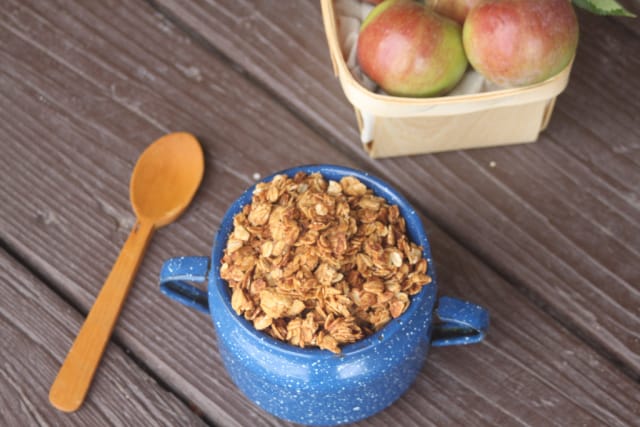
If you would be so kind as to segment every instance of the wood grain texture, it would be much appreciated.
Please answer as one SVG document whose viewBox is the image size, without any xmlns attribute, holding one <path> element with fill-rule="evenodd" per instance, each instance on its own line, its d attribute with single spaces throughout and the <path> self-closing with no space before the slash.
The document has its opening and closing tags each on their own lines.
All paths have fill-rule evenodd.
<svg viewBox="0 0 640 427">
<path fill-rule="evenodd" d="M 205 425 L 203 421 L 172 394 L 164 389 L 140 369 L 125 353 L 122 349 L 112 345 L 97 374 L 86 403 L 82 409 L 73 414 L 65 414 L 54 409 L 49 403 L 47 397 L 49 387 L 83 317 L 73 309 L 3 250 L 0 250 L 0 274 L 3 284 L 0 288 L 0 334 L 3 342 L 0 348 L 0 360 L 2 364 L 0 371 L 0 398 L 1 404 L 0 425 L 7 426 L 50 425 L 81 426 L 94 425 L 187 425 L 194 426 Z"/>
<path fill-rule="evenodd" d="M 615 21 L 617 25 L 626 27 L 629 31 L 633 32 L 636 36 L 640 36 L 640 27 L 637 21 L 637 16 L 640 16 L 640 0 L 619 0 L 618 3 L 636 15 L 636 18 L 622 17 L 612 17 L 611 19 Z"/>
<path fill-rule="evenodd" d="M 178 255 L 209 253 L 212 237 L 228 205 L 259 175 L 293 165 L 323 160 L 354 166 L 354 161 L 326 142 L 261 89 L 199 46 L 145 4 L 126 2 L 79 4 L 68 2 L 15 2 L 5 10 L 0 26 L 0 61 L 0 137 L 5 155 L 0 158 L 0 174 L 10 178 L 2 189 L 4 204 L 0 221 L 1 239 L 49 280 L 60 292 L 83 309 L 89 308 L 134 219 L 128 203 L 127 184 L 133 163 L 144 147 L 167 130 L 183 129 L 195 132 L 204 147 L 207 168 L 203 183 L 190 209 L 174 224 L 156 232 L 113 335 L 175 392 L 189 400 L 218 426 L 287 425 L 255 408 L 236 390 L 222 367 L 210 319 L 163 298 L 156 287 L 161 260 Z M 596 424 L 626 425 L 638 418 L 638 385 L 522 296 L 513 287 L 433 224 L 427 221 L 443 293 L 484 304 L 492 313 L 493 324 L 487 342 L 478 346 L 435 350 L 411 391 L 395 405 L 360 425 L 485 425 Z"/>
<path fill-rule="evenodd" d="M 347 149 L 358 162 L 402 188 L 423 212 L 565 323 L 633 371 L 640 375 L 640 271 L 637 267 L 640 256 L 640 149 L 640 131 L 636 119 L 639 103 L 640 80 L 636 76 L 640 63 L 640 37 L 617 19 L 600 17 L 580 12 L 581 40 L 569 87 L 559 98 L 549 127 L 536 144 L 374 161 L 368 159 L 359 145 L 353 112 L 332 73 L 317 2 L 267 4 L 244 1 L 226 1 L 185 4 L 171 0 L 158 0 L 159 7 L 183 25 L 202 35 L 208 44 L 241 67 L 341 149 Z M 627 6 L 638 14 L 637 2 L 627 2 Z"/>
</svg>

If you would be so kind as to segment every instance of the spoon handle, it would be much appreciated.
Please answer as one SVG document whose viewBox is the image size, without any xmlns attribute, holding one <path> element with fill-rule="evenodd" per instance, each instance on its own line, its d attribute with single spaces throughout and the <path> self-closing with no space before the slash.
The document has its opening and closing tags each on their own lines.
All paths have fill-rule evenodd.
<svg viewBox="0 0 640 427">
<path fill-rule="evenodd" d="M 93 377 L 132 282 L 154 228 L 152 222 L 138 221 L 129 235 L 111 271 L 97 297 L 51 387 L 49 397 L 51 404 L 58 409 L 65 412 L 72 412 L 78 409 L 83 402 Z"/>
</svg>

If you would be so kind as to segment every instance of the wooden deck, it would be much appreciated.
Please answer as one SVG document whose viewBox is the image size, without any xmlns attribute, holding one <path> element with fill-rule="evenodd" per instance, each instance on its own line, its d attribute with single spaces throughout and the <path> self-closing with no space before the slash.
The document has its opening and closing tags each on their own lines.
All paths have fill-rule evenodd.
<svg viewBox="0 0 640 427">
<path fill-rule="evenodd" d="M 364 426 L 533 425 L 640 425 L 640 31 L 637 20 L 598 17 L 580 12 L 581 40 L 569 87 L 558 99 L 549 128 L 532 144 L 378 160 L 370 159 L 360 145 L 353 111 L 332 72 L 318 2 L 182 1 L 169 0 L 88 2 L 3 0 L 0 10 L 0 223 L 2 284 L 0 288 L 0 425 L 181 425 L 264 426 L 289 425 L 257 408 L 237 390 L 223 368 L 210 319 L 167 300 L 157 289 L 161 261 L 177 255 L 206 255 L 223 214 L 234 199 L 259 176 L 304 163 L 333 163 L 355 167 L 378 175 L 402 191 L 423 215 L 434 253 L 441 293 L 474 301 L 490 309 L 492 324 L 485 342 L 474 346 L 433 349 L 413 388 L 392 407 L 358 424 Z M 155 233 L 84 406 L 74 414 L 60 413 L 48 404 L 48 389 L 135 220 L 128 198 L 129 177 L 143 148 L 163 134 L 180 130 L 195 133 L 205 150 L 206 168 L 203 183 L 190 208 L 177 222 Z M 640 2 L 629 0 L 623 3 L 640 15 Z"/>
</svg>

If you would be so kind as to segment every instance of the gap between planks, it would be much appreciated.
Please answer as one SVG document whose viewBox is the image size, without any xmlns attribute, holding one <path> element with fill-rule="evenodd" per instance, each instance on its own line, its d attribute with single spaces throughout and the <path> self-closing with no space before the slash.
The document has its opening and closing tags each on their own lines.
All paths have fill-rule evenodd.
<svg viewBox="0 0 640 427">
<path fill-rule="evenodd" d="M 111 336 L 109 343 L 121 349 L 126 356 L 140 369 L 157 383 L 160 388 L 175 396 L 182 404 L 196 415 L 206 424 L 213 427 L 217 425 L 205 415 L 205 413 L 192 402 L 171 387 L 148 366 L 131 350 L 122 343 L 115 334 Z M 0 237 L 0 249 L 4 250 L 9 257 L 21 265 L 38 280 L 41 282 L 66 304 L 85 319 L 88 313 L 66 295 L 60 291 L 58 287 L 52 285 L 48 279 L 35 267 L 10 246 L 5 240 Z"/>
<path fill-rule="evenodd" d="M 170 22 L 204 50 L 212 54 L 222 62 L 228 64 L 231 69 L 235 71 L 251 84 L 260 89 L 284 109 L 314 133 L 330 144 L 338 152 L 354 162 L 360 168 L 367 168 L 371 167 L 364 160 L 327 132 L 324 131 L 321 126 L 307 120 L 305 114 L 301 111 L 292 103 L 288 102 L 286 98 L 257 78 L 245 67 L 242 64 L 235 61 L 212 43 L 204 36 L 183 21 L 167 8 L 161 5 L 154 0 L 144 0 L 152 9 L 163 16 L 166 20 Z"/>
</svg>

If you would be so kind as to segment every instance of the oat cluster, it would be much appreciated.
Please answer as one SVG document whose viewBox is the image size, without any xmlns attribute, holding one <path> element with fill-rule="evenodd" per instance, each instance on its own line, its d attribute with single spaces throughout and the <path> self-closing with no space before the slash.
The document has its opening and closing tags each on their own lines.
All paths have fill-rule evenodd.
<svg viewBox="0 0 640 427">
<path fill-rule="evenodd" d="M 258 184 L 248 205 L 234 217 L 234 230 L 229 236 L 221 267 L 221 276 L 230 286 L 232 308 L 254 324 L 256 329 L 263 331 L 275 338 L 300 347 L 316 346 L 339 354 L 341 345 L 354 342 L 379 330 L 393 318 L 400 316 L 410 305 L 410 296 L 419 292 L 422 286 L 431 282 L 421 248 L 408 240 L 405 222 L 396 206 L 389 205 L 354 177 L 344 177 L 339 182 L 327 181 L 319 174 L 298 173 L 292 178 L 278 174 L 271 182 Z"/>
</svg>

